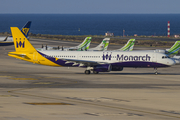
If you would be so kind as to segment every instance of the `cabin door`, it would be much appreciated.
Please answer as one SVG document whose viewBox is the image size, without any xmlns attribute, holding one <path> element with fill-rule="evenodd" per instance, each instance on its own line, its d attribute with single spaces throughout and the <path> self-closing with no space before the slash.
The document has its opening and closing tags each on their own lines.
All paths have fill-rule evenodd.
<svg viewBox="0 0 180 120">
<path fill-rule="evenodd" d="M 153 54 L 152 57 L 152 62 L 157 62 L 157 58 L 156 54 Z"/>
<path fill-rule="evenodd" d="M 81 54 L 78 54 L 77 58 L 80 59 L 82 58 Z"/>
</svg>

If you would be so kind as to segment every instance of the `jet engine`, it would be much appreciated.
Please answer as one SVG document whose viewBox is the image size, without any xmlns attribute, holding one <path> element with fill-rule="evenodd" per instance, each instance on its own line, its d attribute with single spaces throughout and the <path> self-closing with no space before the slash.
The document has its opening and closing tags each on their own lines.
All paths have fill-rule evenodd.
<svg viewBox="0 0 180 120">
<path fill-rule="evenodd" d="M 93 72 L 94 71 L 100 72 L 104 72 L 117 71 L 122 71 L 123 69 L 123 67 L 115 65 L 107 64 L 105 65 L 100 65 L 94 66 Z"/>
<path fill-rule="evenodd" d="M 111 71 L 122 71 L 123 69 L 123 67 L 115 65 L 111 65 Z"/>
<path fill-rule="evenodd" d="M 104 65 L 100 65 L 94 66 L 94 67 L 93 71 L 100 72 L 110 72 L 111 70 L 111 65 L 109 64 L 102 64 Z"/>
</svg>

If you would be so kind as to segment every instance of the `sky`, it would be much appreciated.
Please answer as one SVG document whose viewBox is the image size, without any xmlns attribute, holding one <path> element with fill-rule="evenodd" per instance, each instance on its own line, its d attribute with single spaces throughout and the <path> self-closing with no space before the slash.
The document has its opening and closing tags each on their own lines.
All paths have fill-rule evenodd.
<svg viewBox="0 0 180 120">
<path fill-rule="evenodd" d="M 180 0 L 0 0 L 0 14 L 4 14 L 8 13 L 13 14 L 11 13 L 26 14 L 180 14 Z"/>
</svg>

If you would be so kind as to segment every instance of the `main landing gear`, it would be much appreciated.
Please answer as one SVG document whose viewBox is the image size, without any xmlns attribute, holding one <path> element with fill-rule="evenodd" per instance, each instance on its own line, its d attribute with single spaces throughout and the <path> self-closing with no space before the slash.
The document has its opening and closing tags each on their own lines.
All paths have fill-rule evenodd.
<svg viewBox="0 0 180 120">
<path fill-rule="evenodd" d="M 90 74 L 92 72 L 89 70 L 85 70 L 85 74 Z"/>
<path fill-rule="evenodd" d="M 85 70 L 85 72 L 84 73 L 88 75 L 89 74 L 92 72 L 89 70 Z M 93 74 L 98 74 L 100 72 L 96 71 L 93 71 Z"/>
</svg>

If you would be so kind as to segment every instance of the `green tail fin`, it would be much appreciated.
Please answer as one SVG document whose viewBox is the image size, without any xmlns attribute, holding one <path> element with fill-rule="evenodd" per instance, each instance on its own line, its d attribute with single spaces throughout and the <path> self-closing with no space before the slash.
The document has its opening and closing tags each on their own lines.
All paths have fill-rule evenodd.
<svg viewBox="0 0 180 120">
<path fill-rule="evenodd" d="M 167 49 L 168 55 L 173 55 L 178 54 L 178 52 L 180 48 L 180 41 L 176 41 L 174 45 L 168 50 Z"/>
<path fill-rule="evenodd" d="M 130 39 L 125 46 L 124 46 L 120 49 L 118 50 L 123 51 L 132 51 L 134 46 L 135 39 Z"/>
</svg>

